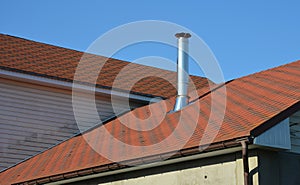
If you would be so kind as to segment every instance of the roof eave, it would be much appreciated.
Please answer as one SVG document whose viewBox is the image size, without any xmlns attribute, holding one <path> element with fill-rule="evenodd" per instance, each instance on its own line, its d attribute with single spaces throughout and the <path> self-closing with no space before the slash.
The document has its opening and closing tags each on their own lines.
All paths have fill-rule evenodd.
<svg viewBox="0 0 300 185">
<path fill-rule="evenodd" d="M 50 176 L 38 179 L 34 179 L 29 181 L 21 182 L 14 183 L 13 185 L 37 184 L 58 185 L 58 184 L 75 182 L 101 177 L 122 173 L 127 172 L 161 166 L 182 162 L 204 158 L 216 156 L 236 152 L 241 150 L 241 141 L 247 141 L 252 145 L 252 141 L 249 136 L 243 136 L 245 137 L 236 138 L 226 141 L 213 143 L 204 149 L 206 150 L 201 150 L 201 147 L 197 147 L 184 149 L 179 151 L 174 155 L 166 160 L 161 160 L 165 157 L 162 156 L 169 156 L 169 153 L 166 153 L 153 156 L 148 156 L 143 158 L 139 158 L 127 161 L 120 162 L 120 164 L 116 163 L 111 163 L 106 165 L 93 167 L 88 169 L 84 169 L 67 173 Z M 127 165 L 120 165 L 125 164 Z"/>
<path fill-rule="evenodd" d="M 40 76 L 16 72 L 8 70 L 0 69 L 0 77 L 8 79 L 16 80 L 35 84 L 59 88 L 70 90 L 72 90 L 73 86 L 73 83 L 68 81 L 62 80 L 58 80 Z M 124 98 L 128 98 L 128 93 L 126 92 L 119 91 L 113 90 L 106 88 L 102 88 L 96 87 L 95 90 L 96 93 L 107 95 L 112 95 L 118 97 Z M 155 102 L 160 100 L 149 96 L 147 96 L 130 93 L 129 96 L 130 99 L 139 101 L 148 102 Z M 82 84 L 83 85 L 76 85 L 76 86 L 79 90 L 90 91 L 91 91 L 91 86 L 86 85 Z"/>
</svg>

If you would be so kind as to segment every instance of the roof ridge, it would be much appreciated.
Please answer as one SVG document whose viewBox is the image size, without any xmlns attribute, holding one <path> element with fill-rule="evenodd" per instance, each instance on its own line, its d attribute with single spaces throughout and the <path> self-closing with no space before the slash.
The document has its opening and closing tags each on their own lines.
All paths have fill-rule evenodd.
<svg viewBox="0 0 300 185">
<path fill-rule="evenodd" d="M 255 75 L 264 73 L 270 71 L 280 68 L 281 68 L 292 65 L 299 62 L 299 66 L 300 64 L 300 59 L 289 63 L 287 63 L 277 66 L 262 70 L 263 71 L 254 72 L 254 73 L 239 77 L 235 79 L 232 80 L 235 80 L 240 79 L 252 76 L 256 76 Z"/>
<path fill-rule="evenodd" d="M 32 39 L 26 38 L 25 38 L 18 36 L 6 34 L 0 33 L 0 37 L 1 35 L 5 36 L 26 41 L 33 42 L 39 44 L 46 45 L 57 48 L 68 50 L 79 53 L 92 55 L 98 57 L 102 57 L 107 58 L 107 61 L 111 60 L 115 60 L 124 62 L 131 63 L 131 62 L 124 60 L 111 57 L 108 57 L 92 53 L 89 53 L 85 51 L 81 51 L 76 49 L 66 47 L 58 45 L 55 45 L 51 43 L 47 43 L 43 41 L 37 41 Z M 149 67 L 151 67 L 150 65 Z"/>
<path fill-rule="evenodd" d="M 29 38 L 25 38 L 20 36 L 12 35 L 1 33 L 0 34 L 0 35 L 9 37 L 22 40 L 36 43 L 40 44 L 44 44 L 49 46 L 58 47 L 58 48 L 70 50 L 78 52 L 84 52 L 82 51 L 81 51 L 74 49 L 61 46 L 56 45 L 49 43 L 47 43 L 43 41 L 37 41 Z"/>
</svg>

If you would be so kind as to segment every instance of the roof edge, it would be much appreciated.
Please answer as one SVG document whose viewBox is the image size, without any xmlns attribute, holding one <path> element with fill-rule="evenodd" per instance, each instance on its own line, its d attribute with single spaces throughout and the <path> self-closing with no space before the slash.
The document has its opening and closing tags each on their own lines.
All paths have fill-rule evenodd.
<svg viewBox="0 0 300 185">
<path fill-rule="evenodd" d="M 263 133 L 272 127 L 281 122 L 292 115 L 293 114 L 300 110 L 300 101 L 297 101 L 296 103 L 289 107 L 288 107 L 284 110 L 278 114 L 274 116 L 259 126 L 255 128 L 251 131 L 250 132 L 252 138 L 256 137 Z"/>
<path fill-rule="evenodd" d="M 54 79 L 54 77 L 50 77 L 50 78 L 43 75 L 39 75 L 25 74 L 23 71 L 21 72 L 8 69 L 6 70 L 2 68 L 4 67 L 0 67 L 0 77 L 21 81 L 23 81 L 31 83 L 45 86 L 56 87 L 64 89 L 72 90 L 73 86 L 73 81 L 71 81 L 67 79 Z M 108 95 L 112 95 L 125 98 L 128 98 L 128 93 L 109 89 L 109 87 L 103 88 L 99 87 L 95 87 L 95 89 L 91 89 L 91 85 L 85 84 L 79 84 L 81 85 L 76 85 L 76 89 L 88 91 L 95 90 L 96 93 L 99 93 Z M 129 97 L 131 99 L 149 102 L 149 101 L 153 102 L 158 101 L 152 97 L 144 95 L 140 95 L 137 93 L 130 92 Z"/>
<path fill-rule="evenodd" d="M 187 161 L 220 155 L 234 152 L 240 150 L 239 146 L 241 141 L 248 141 L 252 145 L 252 141 L 248 135 L 243 137 L 235 138 L 230 140 L 213 143 L 207 147 L 208 146 L 202 146 L 191 148 L 184 149 L 177 152 L 171 157 L 162 162 L 163 156 L 169 156 L 169 154 L 175 152 L 170 152 L 157 155 L 148 156 L 143 158 L 139 158 L 126 161 L 120 162 L 122 164 L 116 163 L 112 163 L 100 166 L 95 166 L 95 167 L 83 169 L 62 174 L 59 174 L 41 178 L 37 179 L 33 179 L 28 181 L 12 183 L 12 185 L 42 184 L 54 185 L 64 183 L 68 183 L 100 177 L 121 173 L 154 167 L 181 162 Z M 206 148 L 203 150 L 200 148 Z"/>
<path fill-rule="evenodd" d="M 67 48 L 63 46 L 59 46 L 54 44 L 55 43 L 48 43 L 44 41 L 38 40 L 34 40 L 31 38 L 29 38 L 25 36 L 16 35 L 12 35 L 7 33 L 0 33 L 0 35 L 1 35 L 14 38 L 15 39 L 20 39 L 26 41 L 33 42 L 37 43 L 44 44 L 51 46 L 58 47 L 63 49 L 67 49 L 78 52 L 84 52 L 79 50 L 78 50 L 70 48 Z"/>
</svg>

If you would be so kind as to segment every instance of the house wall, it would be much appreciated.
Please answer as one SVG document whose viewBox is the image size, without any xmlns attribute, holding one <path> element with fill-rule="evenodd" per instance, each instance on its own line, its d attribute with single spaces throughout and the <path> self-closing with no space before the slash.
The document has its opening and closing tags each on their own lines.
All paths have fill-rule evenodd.
<svg viewBox="0 0 300 185">
<path fill-rule="evenodd" d="M 155 184 L 160 185 L 197 185 L 201 184 L 206 185 L 244 185 L 242 160 L 240 159 L 235 160 L 223 163 L 218 163 L 200 167 L 189 169 L 158 174 L 145 177 L 141 177 L 133 179 L 117 181 L 118 182 L 113 182 L 101 184 L 102 185 L 141 185 L 139 184 L 147 185 L 151 185 Z M 253 170 L 257 165 L 257 157 L 250 157 L 250 166 Z M 252 178 L 253 185 L 259 184 L 258 183 L 257 175 L 253 175 Z"/>
<path fill-rule="evenodd" d="M 203 185 L 244 185 L 243 166 L 243 162 L 241 156 L 241 152 L 234 153 L 206 158 L 169 165 L 124 173 L 76 182 L 67 185 L 141 185 L 139 184 L 148 185 Z M 300 170 L 300 155 L 298 154 L 285 151 L 278 151 L 262 149 L 253 149 L 249 151 L 249 172 L 250 185 L 300 185 L 300 179 L 299 172 Z"/>
<path fill-rule="evenodd" d="M 290 126 L 291 142 L 291 152 L 298 153 L 300 153 L 300 111 L 297 112 L 291 116 L 289 120 L 290 120 Z"/>
<path fill-rule="evenodd" d="M 139 184 L 148 185 L 200 185 L 244 185 L 243 164 L 241 157 L 241 152 L 233 153 L 224 155 L 184 162 L 170 165 L 152 168 L 136 171 L 108 176 L 100 178 L 73 183 L 68 185 L 141 185 Z M 249 163 L 250 171 L 251 171 L 250 176 L 252 185 L 259 185 L 258 170 L 258 159 L 256 151 L 250 151 Z"/>
<path fill-rule="evenodd" d="M 0 163 L 0 170 L 10 166 L 26 158 L 36 154 L 66 139 L 79 132 L 74 116 L 72 105 L 72 97 L 71 90 L 61 89 L 33 84 L 23 82 L 0 78 Z M 100 122 L 93 116 L 90 105 L 91 101 L 86 97 L 85 93 L 81 93 L 79 103 L 81 114 L 77 117 L 83 122 L 83 128 L 87 128 Z M 102 95 L 96 95 L 96 103 L 98 112 L 102 121 L 114 115 L 110 101 L 110 97 Z M 120 99 L 117 103 L 118 108 L 117 112 L 124 110 L 126 106 Z M 136 107 L 144 105 L 145 102 L 131 102 L 131 106 Z"/>
</svg>

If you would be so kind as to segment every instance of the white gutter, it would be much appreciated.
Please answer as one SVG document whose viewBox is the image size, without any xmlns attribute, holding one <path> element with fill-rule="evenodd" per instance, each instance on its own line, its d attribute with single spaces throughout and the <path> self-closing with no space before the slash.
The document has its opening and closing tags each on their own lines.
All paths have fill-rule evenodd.
<svg viewBox="0 0 300 185">
<path fill-rule="evenodd" d="M 48 78 L 25 74 L 23 73 L 14 72 L 0 69 L 0 77 L 8 79 L 10 79 L 27 82 L 40 85 L 48 86 L 65 89 L 70 90 L 72 90 L 73 84 L 73 83 Z M 123 98 L 128 98 L 128 94 L 124 92 L 116 91 L 100 88 L 95 88 L 95 92 L 98 93 L 108 95 L 112 95 L 117 96 Z M 129 94 L 130 98 L 136 100 L 150 102 L 157 102 L 160 101 L 156 98 L 152 98 L 144 96 L 132 94 Z M 91 87 L 86 85 L 76 85 L 76 87 L 80 90 L 91 91 Z"/>
<path fill-rule="evenodd" d="M 75 178 L 58 181 L 57 182 L 45 183 L 47 185 L 59 185 L 69 183 L 77 182 L 79 181 L 102 177 L 126 172 L 130 172 L 149 168 L 162 166 L 176 163 L 205 158 L 215 156 L 227 154 L 240 151 L 242 149 L 239 147 L 232 147 L 234 148 L 229 148 L 200 154 L 184 157 L 177 158 L 159 162 L 156 162 L 148 164 L 137 166 L 127 168 L 118 170 L 105 172 L 97 174 L 90 175 L 79 177 L 75 177 Z"/>
</svg>

